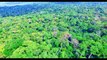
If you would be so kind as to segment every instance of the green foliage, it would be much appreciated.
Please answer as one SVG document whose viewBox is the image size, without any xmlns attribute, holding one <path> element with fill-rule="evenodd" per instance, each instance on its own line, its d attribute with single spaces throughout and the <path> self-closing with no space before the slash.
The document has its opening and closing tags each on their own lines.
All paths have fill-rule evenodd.
<svg viewBox="0 0 107 60">
<path fill-rule="evenodd" d="M 15 52 L 15 48 L 16 49 L 20 46 L 22 45 L 23 41 L 23 39 L 19 38 L 17 39 L 13 39 L 6 43 L 6 45 L 5 45 L 3 53 L 7 56 L 10 56 L 13 52 L 14 50 Z"/>
<path fill-rule="evenodd" d="M 0 18 L 0 55 L 7 58 L 107 58 L 107 32 L 106 27 L 107 29 L 107 24 L 106 19 L 102 19 L 101 17 L 105 16 L 105 13 L 102 13 L 98 12 L 99 17 L 100 15 L 99 19 L 96 20 L 95 18 L 96 14 L 95 15 L 97 7 L 101 7 L 102 6 L 102 9 L 105 10 L 104 7 L 105 5 L 99 5 L 93 6 L 89 5 L 89 6 L 83 4 L 83 5 L 68 4 L 70 5 L 68 6 L 67 4 L 63 5 L 57 4 L 52 4 L 52 7 L 51 5 L 49 9 L 45 8 L 37 12 L 27 14 L 19 16 L 11 17 Z M 73 42 L 73 39 L 77 39 L 78 43 L 79 41 L 78 47 L 74 47 Z M 69 41 L 68 39 L 69 37 L 72 41 Z M 29 18 L 31 21 L 31 23 L 29 23 Z M 81 6 L 81 10 L 80 8 Z"/>
<path fill-rule="evenodd" d="M 14 51 L 12 55 L 9 57 L 12 58 L 10 57 L 15 58 L 34 58 L 33 53 L 34 52 L 35 54 L 35 49 L 39 48 L 35 46 L 37 46 L 38 45 L 34 42 L 30 41 L 24 41 L 22 45 Z M 37 51 L 37 53 L 38 53 L 38 52 Z M 36 56 L 37 56 L 37 55 L 36 54 Z"/>
</svg>

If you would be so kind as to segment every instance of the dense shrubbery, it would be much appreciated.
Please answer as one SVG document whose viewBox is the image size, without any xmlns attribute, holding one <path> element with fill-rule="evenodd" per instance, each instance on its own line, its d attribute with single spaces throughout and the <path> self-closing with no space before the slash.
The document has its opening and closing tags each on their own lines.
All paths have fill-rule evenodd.
<svg viewBox="0 0 107 60">
<path fill-rule="evenodd" d="M 84 4 L 77 5 L 75 4 L 69 4 L 69 6 L 66 4 L 52 4 L 52 8 L 50 5 L 50 8 L 45 8 L 39 11 L 40 12 L 31 13 L 24 15 L 12 17 L 11 16 L 9 17 L 1 18 L 0 21 L 0 57 L 13 58 L 107 58 L 107 30 L 106 9 L 104 9 L 105 5 L 99 5 L 99 4 L 95 6 L 91 5 L 88 6 Z"/>
</svg>

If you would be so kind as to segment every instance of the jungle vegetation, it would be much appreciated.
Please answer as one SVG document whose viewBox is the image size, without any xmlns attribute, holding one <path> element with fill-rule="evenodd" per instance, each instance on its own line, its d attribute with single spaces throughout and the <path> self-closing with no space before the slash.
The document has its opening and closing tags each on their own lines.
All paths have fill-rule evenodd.
<svg viewBox="0 0 107 60">
<path fill-rule="evenodd" d="M 0 21 L 0 58 L 107 58 L 107 9 L 107 5 L 106 3 L 102 4 L 98 3 L 68 3 L 70 4 L 52 3 L 46 5 L 42 5 L 42 4 L 38 7 L 35 5 L 31 5 L 7 7 L 0 7 L 0 16 L 1 14 Z"/>
</svg>

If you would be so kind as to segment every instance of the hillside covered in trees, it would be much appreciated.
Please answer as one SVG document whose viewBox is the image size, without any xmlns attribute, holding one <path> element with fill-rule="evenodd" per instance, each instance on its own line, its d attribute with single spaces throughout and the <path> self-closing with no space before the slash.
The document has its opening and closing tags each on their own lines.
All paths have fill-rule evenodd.
<svg viewBox="0 0 107 60">
<path fill-rule="evenodd" d="M 102 2 L 65 2 L 67 3 L 61 2 L 49 2 L 51 3 L 43 4 L 37 4 L 18 6 L 12 6 L 0 7 L 0 58 L 107 58 L 107 8 L 107 3 Z"/>
</svg>

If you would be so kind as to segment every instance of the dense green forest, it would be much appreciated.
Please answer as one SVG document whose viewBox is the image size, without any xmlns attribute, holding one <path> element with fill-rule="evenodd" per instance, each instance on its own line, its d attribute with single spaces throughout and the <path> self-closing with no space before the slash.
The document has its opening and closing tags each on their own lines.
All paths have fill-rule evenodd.
<svg viewBox="0 0 107 60">
<path fill-rule="evenodd" d="M 37 7 L 36 5 L 28 6 L 27 5 L 25 6 L 6 7 L 0 7 L 0 16 L 1 14 L 0 21 L 0 58 L 107 58 L 107 8 L 107 3 L 86 3 L 88 2 L 80 3 L 69 3 L 71 2 L 65 3 L 60 3 L 54 2 L 56 3 L 42 4 Z"/>
</svg>

